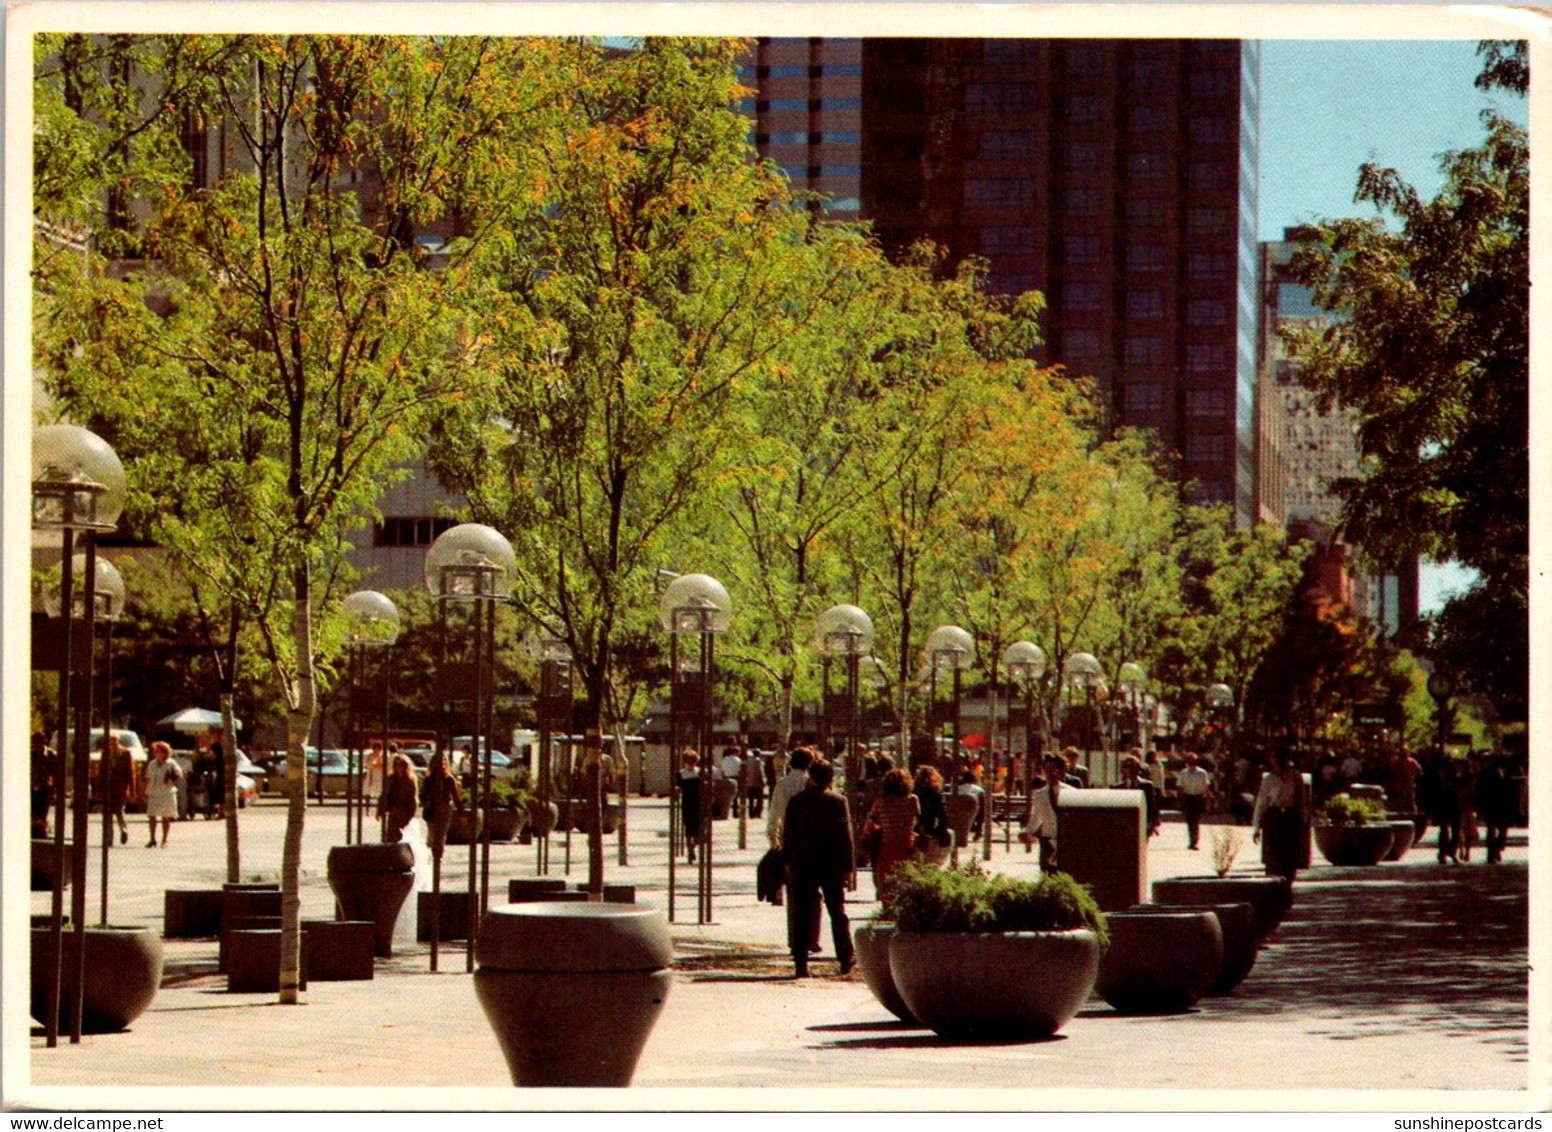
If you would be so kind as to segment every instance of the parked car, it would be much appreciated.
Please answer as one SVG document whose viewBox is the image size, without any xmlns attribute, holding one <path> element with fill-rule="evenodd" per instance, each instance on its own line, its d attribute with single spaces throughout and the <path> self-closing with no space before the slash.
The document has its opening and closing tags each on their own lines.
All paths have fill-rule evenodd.
<svg viewBox="0 0 1552 1132">
<path fill-rule="evenodd" d="M 305 748 L 308 766 L 308 794 L 318 795 L 320 775 L 322 780 L 322 792 L 325 797 L 345 797 L 351 770 L 345 751 L 331 748 L 320 749 L 310 746 Z M 360 752 L 356 752 L 356 774 L 359 775 L 361 762 Z"/>
</svg>

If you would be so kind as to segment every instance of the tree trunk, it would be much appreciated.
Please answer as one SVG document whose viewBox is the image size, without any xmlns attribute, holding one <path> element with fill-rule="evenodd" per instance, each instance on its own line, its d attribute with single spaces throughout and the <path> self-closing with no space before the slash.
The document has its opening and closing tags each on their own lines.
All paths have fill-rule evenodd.
<svg viewBox="0 0 1552 1132">
<path fill-rule="evenodd" d="M 226 846 L 226 871 L 228 884 L 240 882 L 240 858 L 237 795 L 237 749 L 233 707 L 234 697 L 230 690 L 223 689 L 219 698 L 219 708 L 222 719 L 224 772 L 224 799 Z"/>
<path fill-rule="evenodd" d="M 793 702 L 795 675 L 789 671 L 783 675 L 780 686 L 779 703 L 780 752 L 785 753 L 791 751 Z"/>
<path fill-rule="evenodd" d="M 307 803 L 306 794 L 307 779 L 305 745 L 309 737 L 316 702 L 312 654 L 309 579 L 305 565 L 297 570 L 295 583 L 296 603 L 292 621 L 297 669 L 295 689 L 287 689 L 287 768 L 288 808 L 281 867 L 281 948 L 279 996 L 280 1004 L 297 1004 L 299 1000 L 300 966 L 300 916 L 299 871 Z"/>
</svg>

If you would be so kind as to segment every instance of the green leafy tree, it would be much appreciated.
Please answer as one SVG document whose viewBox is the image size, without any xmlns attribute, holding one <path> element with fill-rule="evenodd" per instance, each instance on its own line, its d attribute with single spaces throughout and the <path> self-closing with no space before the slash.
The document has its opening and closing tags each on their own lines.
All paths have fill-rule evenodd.
<svg viewBox="0 0 1552 1132">
<path fill-rule="evenodd" d="M 1380 560 L 1396 561 L 1411 553 L 1464 563 L 1479 572 L 1480 580 L 1439 623 L 1435 652 L 1460 666 L 1461 684 L 1496 696 L 1507 712 L 1524 715 L 1528 667 L 1528 478 L 1529 172 L 1526 130 L 1494 110 L 1487 110 L 1483 144 L 1443 158 L 1444 186 L 1426 201 L 1393 170 L 1366 164 L 1359 173 L 1357 200 L 1375 205 L 1378 216 L 1323 223 L 1319 241 L 1296 257 L 1296 269 L 1321 307 L 1342 316 L 1323 329 L 1306 329 L 1289 335 L 1304 381 L 1324 399 L 1357 410 L 1364 463 L 1362 475 L 1336 485 L 1344 497 L 1344 526 L 1351 538 Z M 1477 85 L 1523 93 L 1528 75 L 1525 44 L 1483 44 L 1487 64 Z M 1497 627 L 1491 643 L 1470 630 L 1483 622 Z"/>
<path fill-rule="evenodd" d="M 297 1002 L 300 946 L 298 873 L 306 807 L 303 748 L 315 723 L 320 660 L 340 635 L 329 623 L 331 579 L 343 580 L 347 528 L 365 519 L 392 472 L 418 453 L 432 407 L 461 393 L 484 345 L 464 316 L 477 253 L 491 223 L 514 212 L 526 186 L 517 155 L 527 113 L 522 41 L 324 36 L 274 37 L 153 37 L 113 44 L 128 54 L 105 62 L 60 43 L 47 56 L 62 61 L 39 75 L 43 151 L 57 129 L 72 147 L 106 152 L 120 142 L 157 160 L 127 160 L 92 233 L 115 224 L 114 196 L 134 203 L 133 242 L 143 260 L 113 263 L 124 242 L 105 240 L 73 268 L 42 250 L 34 261 L 48 272 L 36 327 L 39 363 L 60 408 L 87 412 L 119 443 L 163 545 L 251 617 L 284 710 L 290 798 L 281 865 L 283 926 L 280 1001 Z M 215 129 L 225 141 L 217 176 L 203 186 L 176 157 L 185 124 Z M 455 238 L 435 271 L 420 252 L 416 235 L 439 226 Z M 134 106 L 150 106 L 137 133 L 114 124 Z M 77 205 L 77 194 L 39 195 L 42 223 L 55 199 Z"/>
</svg>

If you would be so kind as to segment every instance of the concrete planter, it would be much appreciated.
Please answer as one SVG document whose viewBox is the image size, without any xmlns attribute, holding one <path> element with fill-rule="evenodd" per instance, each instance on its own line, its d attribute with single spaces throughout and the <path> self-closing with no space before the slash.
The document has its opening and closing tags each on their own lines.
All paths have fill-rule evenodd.
<svg viewBox="0 0 1552 1132">
<path fill-rule="evenodd" d="M 1160 904 L 1183 904 L 1196 906 L 1243 902 L 1251 904 L 1256 913 L 1259 939 L 1262 943 L 1281 921 L 1292 904 L 1292 884 L 1282 877 L 1232 874 L 1224 877 L 1194 876 L 1170 878 L 1152 882 L 1153 901 Z"/>
<path fill-rule="evenodd" d="M 1096 935 L 1088 929 L 1056 932 L 954 933 L 896 932 L 889 944 L 890 971 L 904 1003 L 923 1024 L 943 1037 L 1033 1039 L 1051 1036 L 1072 1018 L 1093 989 L 1100 962 L 1100 945 Z"/>
<path fill-rule="evenodd" d="M 1383 860 L 1389 862 L 1400 860 L 1413 845 L 1417 832 L 1415 823 L 1411 820 L 1395 820 L 1388 823 L 1392 831 L 1393 838 L 1392 843 Z"/>
<path fill-rule="evenodd" d="M 446 844 L 451 845 L 467 845 L 478 838 L 483 822 L 482 814 L 478 811 L 470 809 L 460 809 L 453 812 L 450 819 Z"/>
<path fill-rule="evenodd" d="M 208 938 L 220 936 L 225 895 L 222 890 L 170 889 L 164 893 L 164 922 L 163 937 L 170 939 Z"/>
<path fill-rule="evenodd" d="M 303 920 L 301 926 L 303 933 L 304 975 L 316 981 L 366 981 L 374 978 L 374 951 L 375 925 L 367 921 L 333 920 Z"/>
<path fill-rule="evenodd" d="M 147 926 L 89 926 L 85 933 L 85 962 L 82 1030 L 88 1034 L 112 1033 L 126 1029 L 151 1004 L 160 986 L 163 967 L 163 946 L 158 934 Z M 31 1015 L 41 1023 L 46 1021 L 50 972 L 55 964 L 49 926 L 33 924 L 31 942 Z M 61 994 L 60 1033 L 68 1033 L 76 999 L 76 983 L 69 963 L 74 949 L 68 924 L 62 944 L 66 961 Z"/>
<path fill-rule="evenodd" d="M 1196 1004 L 1219 975 L 1224 951 L 1222 932 L 1217 916 L 1208 908 L 1173 911 L 1148 910 L 1112 913 L 1107 917 L 1112 941 L 1101 962 L 1095 990 L 1117 1011 L 1128 1014 L 1157 1014 L 1185 1012 Z"/>
<path fill-rule="evenodd" d="M 413 854 L 409 846 L 403 842 L 391 844 L 369 843 L 332 847 L 328 857 L 328 873 L 330 884 L 345 920 L 371 920 L 375 925 L 375 954 L 379 957 L 391 957 L 393 929 L 402 904 L 414 885 Z"/>
<path fill-rule="evenodd" d="M 511 878 L 508 883 L 508 903 L 529 903 L 550 899 L 554 894 L 566 891 L 565 879 L 541 877 L 542 878 Z"/>
<path fill-rule="evenodd" d="M 1372 866 L 1378 864 L 1390 850 L 1394 839 L 1391 822 L 1374 824 L 1337 826 L 1318 824 L 1314 825 L 1314 837 L 1317 848 L 1327 861 L 1336 866 Z"/>
<path fill-rule="evenodd" d="M 559 818 L 559 808 L 555 802 L 541 804 L 536 800 L 529 803 L 527 831 L 536 837 L 547 837 L 558 828 Z"/>
<path fill-rule="evenodd" d="M 444 889 L 439 893 L 424 891 L 417 893 L 417 942 L 431 942 L 433 920 L 440 907 L 440 917 L 437 923 L 437 937 L 439 942 L 462 941 L 468 939 L 470 895 L 466 889 Z"/>
<path fill-rule="evenodd" d="M 853 928 L 853 937 L 858 967 L 868 988 L 880 1004 L 902 1021 L 911 1024 L 918 1024 L 918 1020 L 904 1001 L 894 983 L 889 960 L 890 942 L 897 930 L 893 924 L 876 921 L 863 921 Z"/>
<path fill-rule="evenodd" d="M 732 804 L 737 791 L 736 783 L 727 779 L 716 779 L 713 784 L 712 811 L 712 820 L 725 820 L 730 817 Z"/>
<path fill-rule="evenodd" d="M 490 813 L 490 837 L 493 842 L 509 842 L 517 839 L 527 820 L 526 811 L 521 809 L 493 809 Z"/>
<path fill-rule="evenodd" d="M 629 1086 L 639 1057 L 662 1009 L 671 984 L 672 943 L 663 913 L 629 904 L 539 902 L 491 909 L 482 920 L 476 951 L 475 992 L 505 1056 L 514 1085 L 522 1087 Z"/>
<path fill-rule="evenodd" d="M 1223 941 L 1223 957 L 1218 976 L 1207 989 L 1204 996 L 1213 996 L 1231 993 L 1253 969 L 1258 952 L 1259 941 L 1258 924 L 1254 908 L 1246 902 L 1196 905 L 1141 904 L 1132 911 L 1184 911 L 1200 909 L 1214 913 L 1218 919 Z"/>
</svg>

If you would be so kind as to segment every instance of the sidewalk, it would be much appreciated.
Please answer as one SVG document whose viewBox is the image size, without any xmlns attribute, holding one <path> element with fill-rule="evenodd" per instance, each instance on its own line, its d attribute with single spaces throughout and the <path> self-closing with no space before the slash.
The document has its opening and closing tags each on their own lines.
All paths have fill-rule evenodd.
<svg viewBox="0 0 1552 1132">
<path fill-rule="evenodd" d="M 819 1085 L 867 1089 L 821 1104 L 912 1104 L 893 1090 L 925 1087 L 1108 1090 L 1062 1103 L 1124 1108 L 1124 1090 L 1482 1090 L 1477 1107 L 1523 1107 L 1507 1093 L 1527 1088 L 1527 849 L 1519 830 L 1504 865 L 1435 866 L 1431 839 L 1399 863 L 1368 869 L 1311 868 L 1296 885 L 1294 907 L 1234 996 L 1206 1000 L 1190 1014 L 1155 1018 L 1121 1018 L 1096 998 L 1054 1039 L 1037 1043 L 964 1045 L 900 1024 L 875 1003 L 857 975 L 838 978 L 832 957 L 816 959 L 811 980 L 793 981 L 784 945 L 784 912 L 755 900 L 754 865 L 765 848 L 762 823 L 751 822 L 747 849 L 736 849 L 737 821 L 718 822 L 713 923 L 696 925 L 692 870 L 681 869 L 675 926 L 677 980 L 629 1091 L 608 1105 L 694 1107 L 698 1095 L 652 1089 L 736 1089 L 719 1107 L 784 1107 L 782 1090 Z M 33 1026 L 31 1066 L 34 1085 L 102 1086 L 105 1106 L 151 1103 L 152 1096 L 124 1086 L 180 1086 L 164 1107 L 285 1106 L 288 1093 L 233 1093 L 231 1086 L 313 1086 L 394 1088 L 392 1107 L 525 1107 L 575 1104 L 568 1093 L 515 1093 L 465 973 L 462 945 L 443 949 L 440 974 L 430 974 L 424 944 L 379 962 L 374 981 L 312 984 L 301 1007 L 281 1007 L 268 995 L 227 994 L 211 941 L 168 941 L 164 989 L 131 1031 L 47 1049 Z M 112 920 L 160 925 L 164 888 L 218 886 L 224 878 L 224 832 L 219 822 L 176 823 L 167 850 L 144 848 L 143 821 L 127 847 L 112 849 Z M 632 799 L 629 866 L 618 866 L 616 841 L 608 840 L 607 879 L 637 884 L 638 902 L 666 906 L 666 803 Z M 343 839 L 343 809 L 310 809 L 304 845 L 303 913 L 333 914 L 323 863 L 329 846 Z M 266 800 L 243 813 L 243 878 L 273 878 L 278 868 L 284 808 Z M 1210 853 L 1186 850 L 1183 825 L 1167 822 L 1148 852 L 1151 878 L 1210 871 Z M 533 847 L 493 846 L 492 892 L 503 901 L 507 877 L 535 875 Z M 992 869 L 1032 875 L 1034 861 L 1016 843 L 1005 853 L 999 831 Z M 1266 1107 L 1268 1102 L 1232 1092 L 1213 1098 L 1181 1093 L 1185 1107 Z M 847 909 L 855 920 L 872 910 L 872 881 L 864 871 Z M 363 1106 L 360 1093 L 310 1093 L 293 1104 Z M 573 834 L 571 880 L 586 880 L 585 841 Z M 98 853 L 93 852 L 87 909 L 96 920 Z M 551 849 L 551 876 L 564 873 L 564 838 Z M 978 1106 L 1020 1103 L 983 1094 L 962 1103 Z M 1253 848 L 1245 831 L 1240 866 L 1253 865 Z M 460 1092 L 427 1094 L 402 1087 L 450 1087 Z M 455 877 L 468 859 L 449 847 Z M 33 911 L 47 910 L 47 894 L 33 894 Z"/>
</svg>

